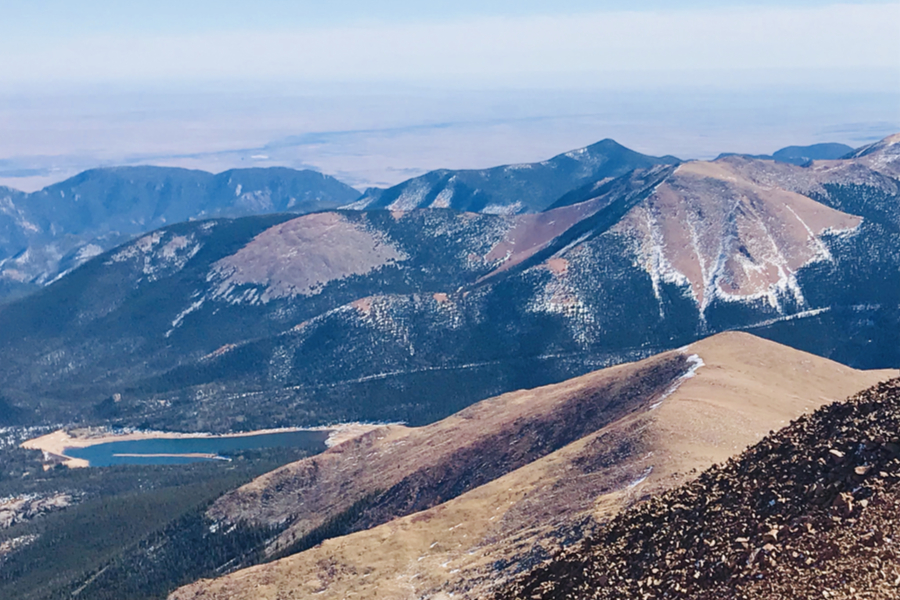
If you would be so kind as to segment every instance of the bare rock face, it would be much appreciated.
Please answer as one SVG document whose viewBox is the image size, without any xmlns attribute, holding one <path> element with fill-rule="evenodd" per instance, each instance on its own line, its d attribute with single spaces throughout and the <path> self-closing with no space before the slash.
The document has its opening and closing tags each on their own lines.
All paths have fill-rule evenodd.
<svg viewBox="0 0 900 600">
<path fill-rule="evenodd" d="M 511 219 L 511 226 L 502 239 L 483 257 L 487 263 L 499 263 L 500 266 L 485 278 L 513 268 L 547 247 L 554 240 L 578 223 L 595 214 L 606 205 L 604 199 L 595 199 L 573 205 L 556 208 L 540 213 L 518 215 Z"/>
<path fill-rule="evenodd" d="M 214 263 L 209 279 L 217 285 L 212 297 L 239 301 L 234 294 L 235 287 L 250 285 L 263 287 L 262 293 L 251 289 L 249 300 L 265 303 L 271 299 L 314 294 L 330 282 L 356 275 L 364 275 L 386 265 L 407 259 L 407 255 L 380 232 L 367 230 L 359 223 L 353 223 L 340 213 L 319 213 L 305 216 L 274 226 L 256 237 L 235 254 Z"/>
<path fill-rule="evenodd" d="M 862 219 L 832 209 L 799 194 L 776 188 L 767 189 L 747 178 L 725 161 L 711 163 L 698 162 L 683 164 L 644 202 L 629 213 L 614 230 L 634 236 L 640 261 L 653 280 L 655 294 L 659 297 L 659 282 L 687 284 L 703 315 L 712 300 L 737 301 L 762 298 L 782 313 L 780 298 L 790 294 L 800 307 L 807 305 L 795 276 L 799 269 L 816 260 L 833 260 L 820 236 L 824 232 L 849 232 L 859 225 Z"/>
</svg>

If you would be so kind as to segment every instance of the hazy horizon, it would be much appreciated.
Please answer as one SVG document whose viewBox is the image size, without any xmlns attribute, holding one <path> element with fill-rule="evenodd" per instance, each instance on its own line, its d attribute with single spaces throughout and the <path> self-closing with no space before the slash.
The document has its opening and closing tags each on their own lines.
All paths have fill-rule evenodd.
<svg viewBox="0 0 900 600">
<path fill-rule="evenodd" d="M 399 0 L 373 5 L 355 0 L 328 4 L 264 0 L 251 9 L 236 2 L 156 3 L 152 6 L 126 6 L 106 0 L 13 4 L 5 16 L 10 34 L 0 41 L 0 127 L 0 184 L 29 192 L 93 167 L 150 164 L 219 171 L 242 166 L 283 166 L 318 169 L 359 188 L 390 185 L 434 168 L 481 168 L 502 164 L 538 161 L 609 137 L 643 153 L 704 159 L 726 152 L 769 153 L 783 146 L 833 142 L 859 146 L 900 130 L 900 41 L 894 30 L 900 16 L 897 2 L 718 2 L 645 3 L 566 1 L 550 7 L 534 2 L 436 2 L 425 5 Z"/>
</svg>

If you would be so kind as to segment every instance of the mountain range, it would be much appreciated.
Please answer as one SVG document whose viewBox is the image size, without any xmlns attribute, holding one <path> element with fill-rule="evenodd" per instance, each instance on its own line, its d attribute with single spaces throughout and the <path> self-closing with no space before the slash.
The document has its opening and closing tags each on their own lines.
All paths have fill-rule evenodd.
<svg viewBox="0 0 900 600">
<path fill-rule="evenodd" d="M 38 293 L 0 309 L 0 383 L 22 422 L 110 421 L 121 425 L 218 431 L 353 420 L 432 422 L 493 394 L 560 381 L 602 367 L 677 347 L 722 330 L 742 329 L 864 369 L 900 365 L 900 284 L 900 216 L 896 210 L 900 148 L 896 135 L 842 160 L 817 162 L 805 167 L 738 157 L 650 167 L 576 188 L 539 213 L 499 215 L 441 209 L 332 211 L 297 217 L 285 214 L 188 222 L 161 229 L 96 257 Z"/>
<path fill-rule="evenodd" d="M 311 171 L 276 167 L 229 170 L 215 175 L 203 171 L 145 166 L 94 169 L 30 194 L 0 187 L 0 300 L 20 297 L 42 287 L 96 255 L 140 235 L 166 225 L 190 220 L 287 212 L 300 214 L 348 206 L 377 208 L 398 203 L 387 200 L 394 195 L 403 196 L 400 204 L 408 205 L 412 188 L 431 198 L 418 204 L 488 212 L 514 213 L 536 211 L 585 180 L 624 173 L 635 168 L 679 162 L 673 157 L 658 159 L 637 153 L 607 139 L 597 144 L 538 163 L 469 171 L 434 171 L 388 190 L 371 189 L 363 195 L 332 177 Z"/>
<path fill-rule="evenodd" d="M 436 170 L 386 189 L 371 189 L 347 208 L 368 209 L 410 210 L 420 208 L 451 208 L 455 210 L 493 214 L 512 214 L 543 211 L 561 196 L 584 183 L 602 181 L 623 175 L 635 169 L 645 169 L 660 165 L 673 165 L 681 161 L 671 155 L 660 158 L 644 155 L 629 149 L 609 138 L 595 144 L 559 155 L 542 162 L 500 166 L 481 170 Z"/>
<path fill-rule="evenodd" d="M 120 167 L 90 170 L 31 194 L 0 187 L 0 297 L 21 295 L 44 285 L 87 260 L 140 234 L 171 223 L 220 216 L 235 216 L 289 211 L 308 212 L 340 206 L 359 197 L 357 191 L 333 178 L 316 172 L 280 168 L 231 170 L 215 175 L 202 171 L 156 167 Z"/>
<path fill-rule="evenodd" d="M 215 175 L 201 171 L 158 167 L 126 167 L 94 169 L 30 194 L 0 186 L 0 301 L 20 297 L 45 285 L 94 256 L 149 231 L 171 223 L 215 217 L 289 212 L 301 214 L 340 207 L 377 209 L 382 208 L 442 207 L 476 212 L 512 214 L 541 211 L 564 194 L 586 182 L 593 183 L 640 168 L 681 162 L 672 156 L 657 158 L 637 153 L 608 139 L 593 145 L 559 155 L 546 161 L 476 170 L 437 170 L 387 189 L 370 189 L 361 195 L 355 189 L 320 173 L 283 168 L 232 169 Z M 805 147 L 792 146 L 775 152 L 771 158 L 799 164 L 813 159 L 836 158 L 853 150 L 841 144 L 819 144 Z"/>
<path fill-rule="evenodd" d="M 283 169 L 209 173 L 144 167 L 93 171 L 31 195 L 3 189 L 0 222 L 0 269 L 8 283 L 0 319 L 0 595 L 35 600 L 69 597 L 99 600 L 348 597 L 403 599 L 690 597 L 852 597 L 891 598 L 899 583 L 894 540 L 900 441 L 896 434 L 900 337 L 900 134 L 855 150 L 833 146 L 784 149 L 776 158 L 728 154 L 707 162 L 643 156 L 609 140 L 538 163 L 474 171 L 439 171 L 363 195 L 324 175 Z M 357 422 L 325 449 L 261 448 L 190 466 L 69 469 L 18 443 L 60 427 L 86 439 L 111 429 L 218 433 Z"/>
</svg>

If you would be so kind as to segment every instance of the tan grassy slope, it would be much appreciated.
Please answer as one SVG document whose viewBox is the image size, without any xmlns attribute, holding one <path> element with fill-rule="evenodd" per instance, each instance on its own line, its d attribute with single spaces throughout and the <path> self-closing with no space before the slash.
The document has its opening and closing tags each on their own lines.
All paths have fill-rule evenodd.
<svg viewBox="0 0 900 600">
<path fill-rule="evenodd" d="M 593 373 L 558 385 L 505 396 L 468 409 L 485 430 L 535 412 L 554 417 L 545 407 L 564 405 L 569 394 L 581 395 L 613 377 L 625 385 L 639 383 L 628 376 L 645 374 L 648 367 L 678 360 L 694 368 L 694 377 L 681 377 L 692 369 L 681 369 L 662 392 L 643 395 L 612 421 L 553 452 L 437 506 L 351 535 L 328 540 L 319 546 L 269 564 L 246 569 L 213 581 L 202 581 L 174 592 L 171 599 L 214 598 L 280 599 L 293 598 L 438 598 L 479 596 L 523 567 L 542 559 L 568 536 L 578 536 L 595 518 L 603 521 L 637 500 L 675 486 L 693 477 L 690 472 L 724 460 L 805 412 L 894 375 L 896 371 L 862 372 L 741 333 L 726 333 L 642 362 Z M 383 431 L 384 441 L 414 443 L 414 430 Z M 464 420 L 457 416 L 432 427 L 452 436 Z"/>
<path fill-rule="evenodd" d="M 436 505 L 509 473 L 597 430 L 663 394 L 677 378 L 689 371 L 690 363 L 682 353 L 668 353 L 639 363 L 619 366 L 556 385 L 506 394 L 477 404 L 432 425 L 413 429 L 389 425 L 337 446 L 324 453 L 284 467 L 261 477 L 217 501 L 209 512 L 214 519 L 228 523 L 243 521 L 260 525 L 289 525 L 270 546 L 270 553 L 283 551 L 323 526 L 341 520 L 343 532 L 365 529 Z"/>
</svg>

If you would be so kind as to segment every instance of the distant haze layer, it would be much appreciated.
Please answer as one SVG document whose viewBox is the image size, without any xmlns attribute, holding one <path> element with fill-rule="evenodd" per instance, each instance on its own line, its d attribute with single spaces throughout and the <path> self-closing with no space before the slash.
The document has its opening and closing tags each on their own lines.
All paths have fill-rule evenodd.
<svg viewBox="0 0 900 600">
<path fill-rule="evenodd" d="M 93 167 L 146 164 L 195 168 L 215 172 L 250 166 L 283 166 L 318 169 L 362 190 L 369 186 L 388 186 L 437 168 L 482 168 L 502 164 L 538 161 L 610 137 L 638 151 L 657 156 L 672 154 L 682 158 L 712 158 L 722 152 L 767 154 L 787 145 L 839 142 L 858 147 L 900 130 L 900 92 L 873 92 L 862 85 L 841 91 L 762 86 L 747 90 L 709 89 L 665 83 L 628 88 L 603 88 L 600 79 L 592 86 L 484 90 L 404 85 L 360 86 L 237 85 L 196 87 L 174 86 L 147 89 L 82 87 L 72 90 L 35 90 L 15 95 L 0 90 L 0 184 L 30 192 Z"/>
<path fill-rule="evenodd" d="M 769 153 L 783 146 L 835 141 L 858 147 L 900 130 L 900 4 L 876 0 L 812 1 L 688 0 L 680 3 L 566 0 L 550 4 L 529 0 L 412 2 L 408 0 L 315 2 L 266 0 L 253 3 L 161 0 L 150 5 L 97 0 L 71 3 L 54 0 L 5 7 L 0 52 L 0 184 L 30 191 L 94 166 L 146 164 L 191 167 L 212 171 L 255 165 L 319 169 L 359 188 L 390 185 L 435 168 L 482 168 L 498 164 L 537 161 L 608 137 L 650 155 L 674 154 L 682 158 L 710 158 L 722 152 Z"/>
</svg>

